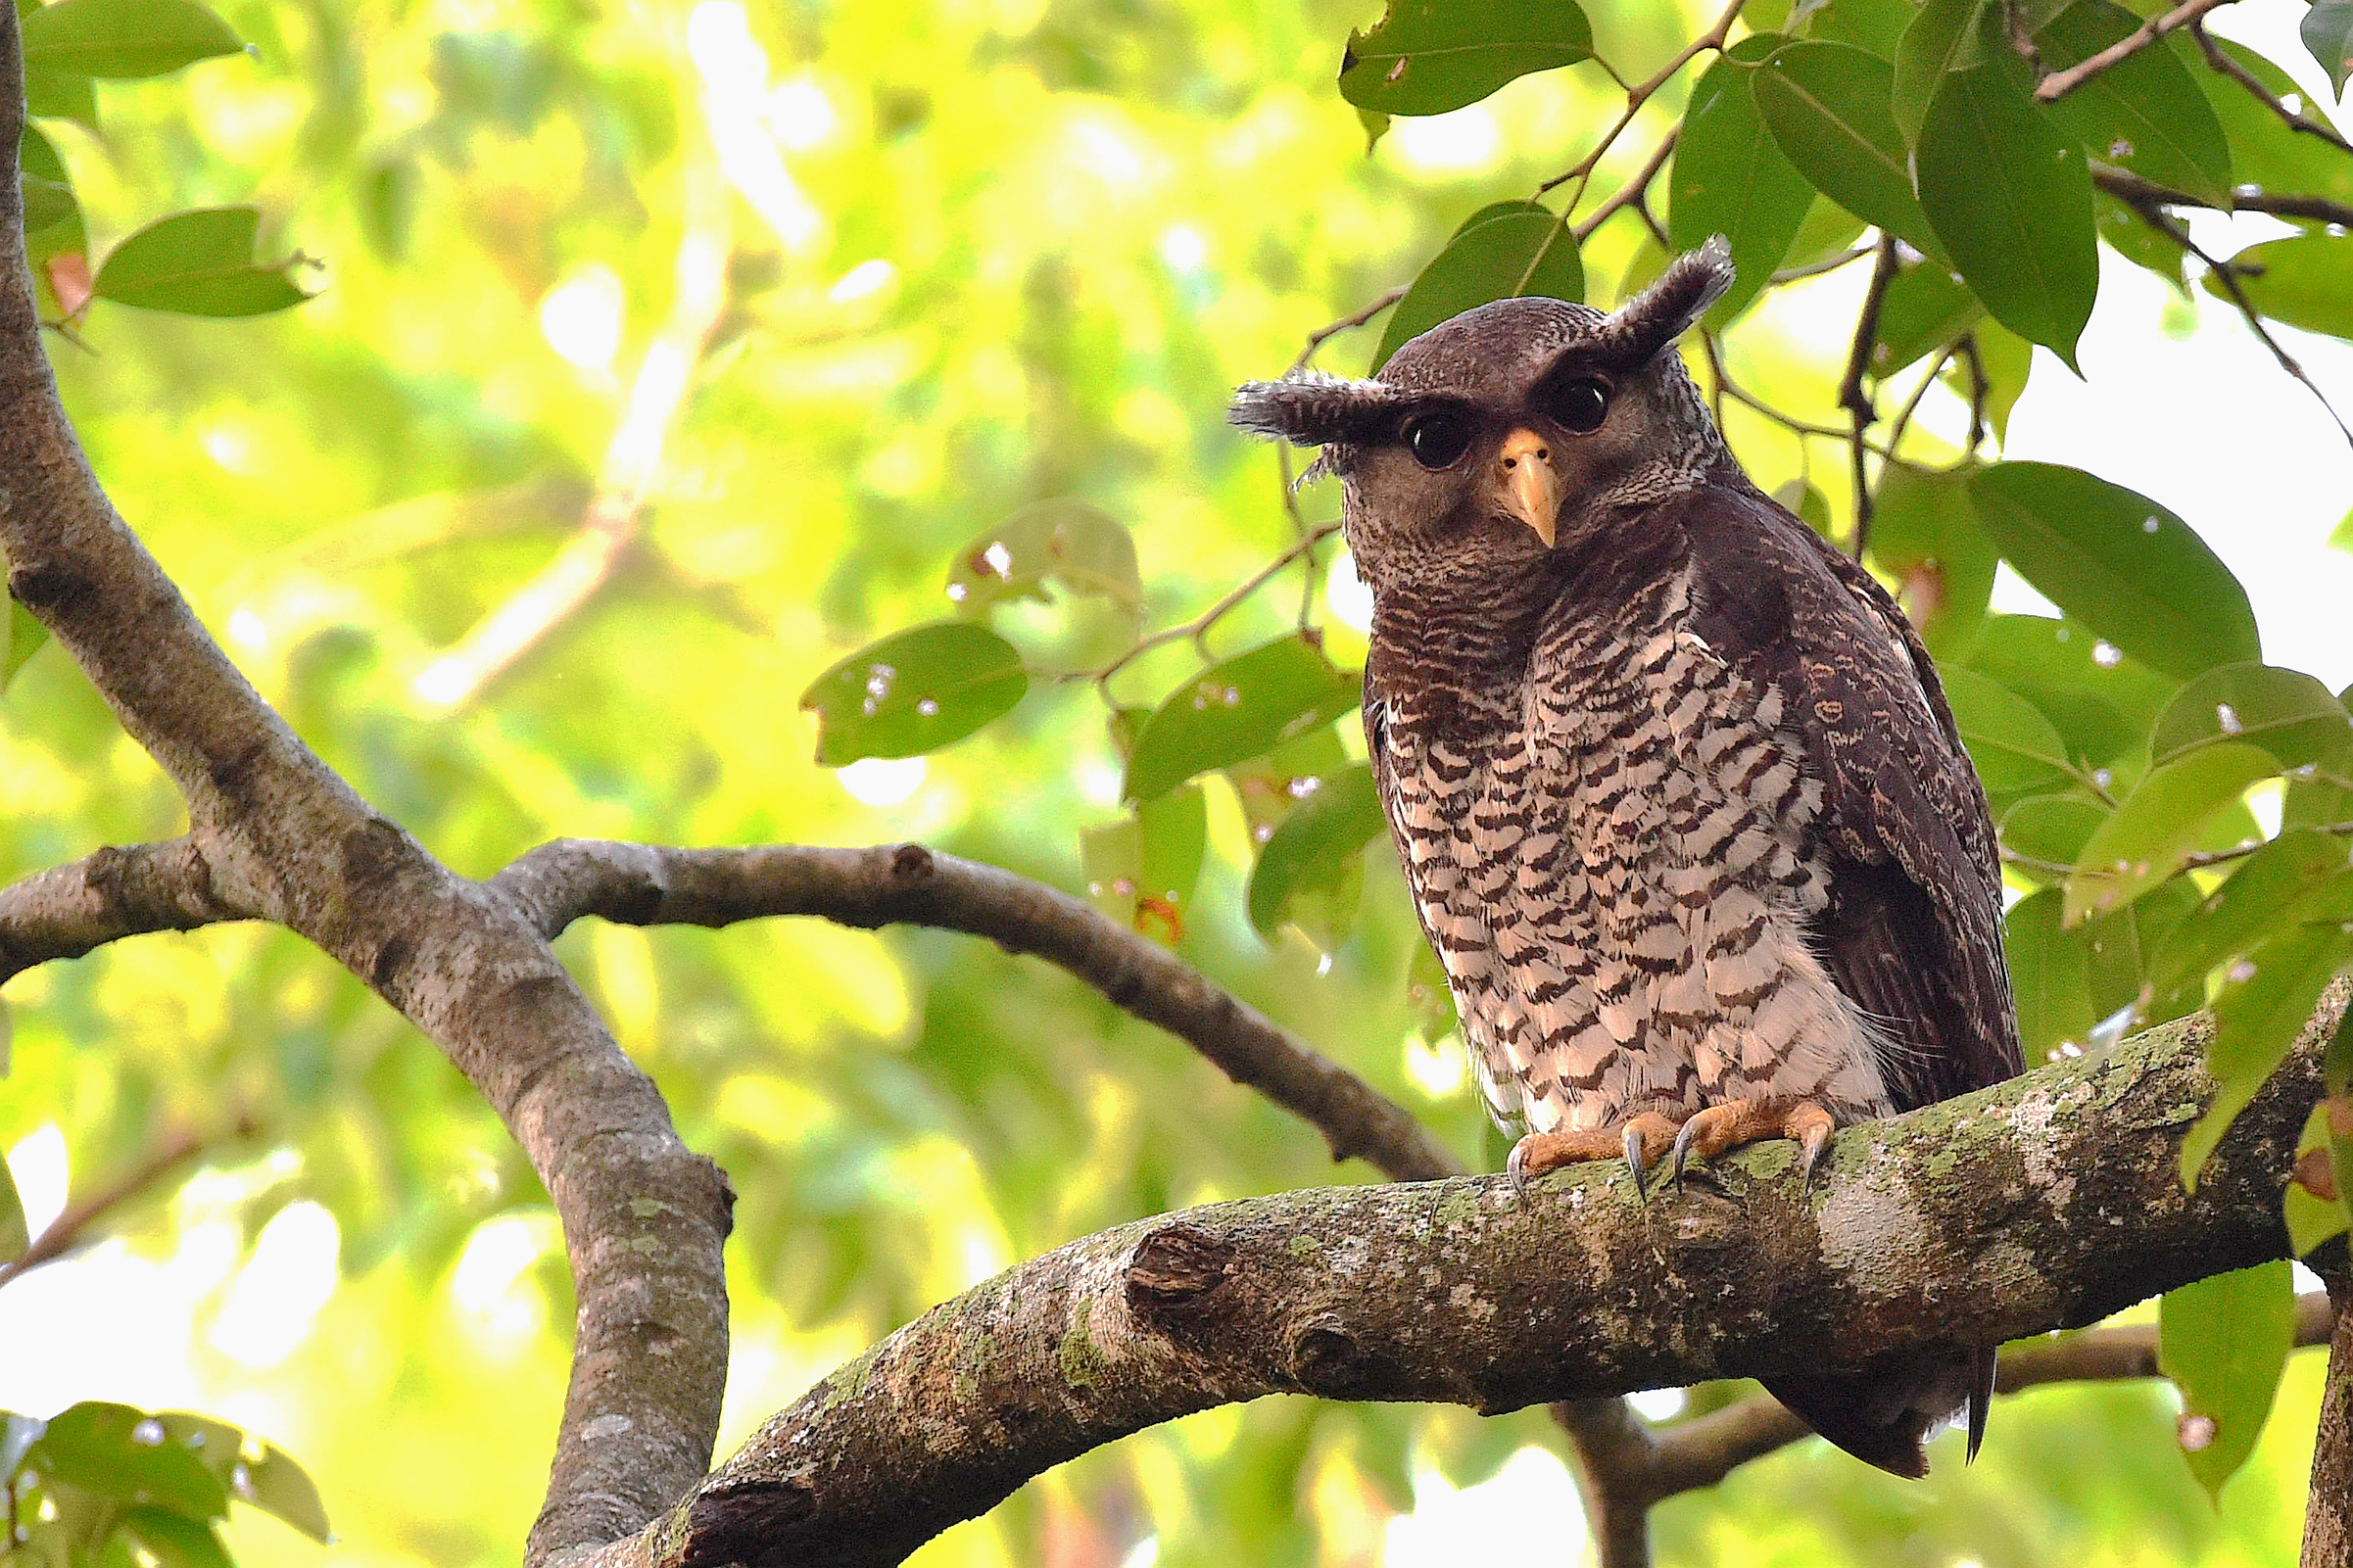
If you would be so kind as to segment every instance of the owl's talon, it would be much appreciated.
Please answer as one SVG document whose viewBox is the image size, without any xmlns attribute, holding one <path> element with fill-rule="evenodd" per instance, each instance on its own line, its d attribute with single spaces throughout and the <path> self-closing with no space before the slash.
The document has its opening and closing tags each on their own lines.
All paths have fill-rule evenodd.
<svg viewBox="0 0 2353 1568">
<path fill-rule="evenodd" d="M 1747 1100 L 1724 1102 L 1705 1108 L 1687 1119 L 1674 1140 L 1674 1172 L 1679 1185 L 1688 1155 L 1710 1161 L 1728 1150 L 1770 1139 L 1790 1138 L 1799 1141 L 1801 1184 L 1809 1187 L 1837 1126 L 1829 1109 L 1813 1101 L 1777 1102 Z"/>
<path fill-rule="evenodd" d="M 1529 1139 L 1523 1138 L 1514 1143 L 1507 1163 L 1507 1173 L 1511 1181 L 1515 1203 L 1524 1206 L 1527 1198 L 1530 1177 L 1527 1168 L 1527 1154 Z"/>
<path fill-rule="evenodd" d="M 1640 1128 L 1630 1120 L 1624 1128 L 1623 1137 L 1624 1157 L 1638 1199 L 1647 1202 L 1647 1194 L 1644 1177 L 1643 1139 Z"/>
<path fill-rule="evenodd" d="M 1671 1150 L 1672 1167 L 1672 1182 L 1679 1193 L 1683 1187 L 1687 1158 L 1701 1123 L 1699 1117 L 1695 1116 L 1685 1121 L 1678 1130 Z"/>
</svg>

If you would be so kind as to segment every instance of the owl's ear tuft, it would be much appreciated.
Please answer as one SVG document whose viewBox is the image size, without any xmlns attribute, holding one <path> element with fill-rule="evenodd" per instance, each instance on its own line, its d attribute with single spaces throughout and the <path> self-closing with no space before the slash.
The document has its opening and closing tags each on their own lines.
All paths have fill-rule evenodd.
<svg viewBox="0 0 2353 1568">
<path fill-rule="evenodd" d="M 1274 382 L 1251 382 L 1238 389 L 1227 410 L 1228 422 L 1244 431 L 1304 446 L 1350 444 L 1384 439 L 1391 435 L 1403 402 L 1398 390 L 1377 381 L 1349 379 L 1308 370 Z"/>
<path fill-rule="evenodd" d="M 1732 286 L 1736 275 L 1725 237 L 1716 234 L 1698 249 L 1676 258 L 1651 286 L 1610 315 L 1600 330 L 1601 350 L 1609 357 L 1630 365 L 1646 362 L 1686 334 Z"/>
</svg>

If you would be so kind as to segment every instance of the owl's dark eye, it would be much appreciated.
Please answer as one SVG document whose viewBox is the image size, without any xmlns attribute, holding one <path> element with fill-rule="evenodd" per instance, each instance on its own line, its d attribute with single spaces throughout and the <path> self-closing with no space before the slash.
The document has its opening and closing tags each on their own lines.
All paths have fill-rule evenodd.
<svg viewBox="0 0 2353 1568">
<path fill-rule="evenodd" d="M 1578 434 L 1592 433 L 1601 426 L 1607 415 L 1610 389 L 1607 382 L 1595 377 L 1579 377 L 1557 383 L 1544 391 L 1545 411 L 1565 429 Z"/>
<path fill-rule="evenodd" d="M 1402 433 L 1404 442 L 1417 461 L 1426 469 L 1439 470 L 1449 467 L 1462 457 L 1470 444 L 1473 433 L 1471 423 L 1465 415 L 1451 411 L 1436 411 L 1417 416 L 1407 423 Z"/>
</svg>

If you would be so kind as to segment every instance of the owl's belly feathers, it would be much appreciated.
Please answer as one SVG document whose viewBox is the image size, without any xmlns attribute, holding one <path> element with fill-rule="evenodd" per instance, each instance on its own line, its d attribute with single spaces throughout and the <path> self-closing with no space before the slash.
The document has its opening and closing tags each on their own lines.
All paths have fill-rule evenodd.
<svg viewBox="0 0 2353 1568">
<path fill-rule="evenodd" d="M 1676 618 L 1632 641 L 1563 630 L 1535 665 L 1579 673 L 1565 684 L 1532 689 L 1491 725 L 1389 728 L 1390 810 L 1424 923 L 1442 956 L 1488 1106 L 1507 1130 L 1606 1127 L 1649 1109 L 1678 1114 L 1728 1100 L 1817 1100 L 1846 1121 L 1889 1112 L 1872 1026 L 1836 988 L 1806 945 L 1807 924 L 1829 898 L 1822 870 L 1807 853 L 1821 789 L 1802 770 L 1803 745 L 1784 725 L 1779 691 L 1744 681 Z"/>
</svg>

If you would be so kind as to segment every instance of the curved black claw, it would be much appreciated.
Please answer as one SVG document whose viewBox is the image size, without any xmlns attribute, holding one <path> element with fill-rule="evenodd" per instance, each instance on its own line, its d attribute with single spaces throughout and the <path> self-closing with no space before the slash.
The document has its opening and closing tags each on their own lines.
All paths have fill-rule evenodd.
<svg viewBox="0 0 2353 1568">
<path fill-rule="evenodd" d="M 1672 1169 L 1672 1182 L 1679 1193 L 1683 1187 L 1687 1156 L 1700 1128 L 1702 1118 L 1696 1116 L 1684 1121 L 1677 1131 L 1671 1150 Z"/>
<path fill-rule="evenodd" d="M 1643 1134 L 1638 1128 L 1630 1121 L 1624 1130 L 1623 1139 L 1624 1156 L 1638 1198 L 1647 1203 L 1648 1194 L 1645 1184 L 1645 1171 L 1643 1160 Z"/>
</svg>

